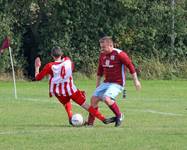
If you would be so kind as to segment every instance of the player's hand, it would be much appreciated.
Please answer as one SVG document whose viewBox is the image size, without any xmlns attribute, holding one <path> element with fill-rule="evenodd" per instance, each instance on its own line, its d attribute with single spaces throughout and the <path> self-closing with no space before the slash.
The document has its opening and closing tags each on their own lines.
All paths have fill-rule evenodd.
<svg viewBox="0 0 187 150">
<path fill-rule="evenodd" d="M 41 66 L 41 61 L 39 57 L 38 56 L 35 60 L 35 68 L 40 68 Z"/>
<path fill-rule="evenodd" d="M 41 66 L 41 61 L 39 57 L 38 56 L 35 60 L 35 78 L 39 73 L 39 69 Z"/>
<path fill-rule="evenodd" d="M 137 91 L 140 91 L 141 89 L 141 82 L 140 84 L 139 80 L 136 80 L 134 83 Z"/>
<path fill-rule="evenodd" d="M 141 84 L 138 79 L 136 72 L 132 74 L 132 76 L 134 83 L 135 86 L 137 91 L 140 91 L 141 89 Z"/>
</svg>

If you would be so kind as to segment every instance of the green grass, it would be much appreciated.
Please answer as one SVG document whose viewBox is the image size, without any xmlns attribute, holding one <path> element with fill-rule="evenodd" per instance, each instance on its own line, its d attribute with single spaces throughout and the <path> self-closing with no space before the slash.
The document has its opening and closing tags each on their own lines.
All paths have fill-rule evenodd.
<svg viewBox="0 0 187 150">
<path fill-rule="evenodd" d="M 115 128 L 114 125 L 105 125 L 97 120 L 93 128 L 79 127 L 72 127 L 68 125 L 67 116 L 63 107 L 55 98 L 48 98 L 48 84 L 46 81 L 42 82 L 27 82 L 21 81 L 17 83 L 18 99 L 14 99 L 12 82 L 0 81 L 0 150 L 187 150 L 187 81 L 183 80 L 184 81 L 142 81 L 142 86 L 143 88 L 141 92 L 136 92 L 131 80 L 127 82 L 127 99 L 123 100 L 120 94 L 117 101 L 121 109 L 125 114 L 125 119 L 123 123 L 119 128 Z M 85 89 L 87 93 L 88 101 L 95 87 L 95 80 L 76 80 L 76 85 L 81 89 Z M 100 107 L 101 112 L 107 116 L 111 116 L 113 115 L 109 109 L 101 102 Z M 76 105 L 73 105 L 73 111 L 75 112 L 82 113 L 85 119 L 87 116 L 87 112 Z"/>
</svg>

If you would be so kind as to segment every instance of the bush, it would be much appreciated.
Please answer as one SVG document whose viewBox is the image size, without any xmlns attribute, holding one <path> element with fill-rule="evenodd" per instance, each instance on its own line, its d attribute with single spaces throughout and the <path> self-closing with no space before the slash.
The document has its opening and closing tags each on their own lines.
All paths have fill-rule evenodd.
<svg viewBox="0 0 187 150">
<path fill-rule="evenodd" d="M 15 68 L 21 72 L 26 71 L 21 69 L 33 70 L 34 58 L 39 54 L 42 58 L 43 64 L 48 62 L 51 59 L 49 53 L 51 48 L 55 45 L 61 46 L 66 54 L 71 57 L 74 62 L 76 67 L 76 71 L 82 72 L 89 76 L 95 72 L 97 66 L 98 56 L 100 51 L 98 43 L 99 38 L 104 34 L 113 36 L 116 45 L 128 52 L 130 56 L 133 56 L 133 61 L 136 66 L 142 65 L 142 78 L 149 79 L 157 78 L 164 79 L 171 79 L 177 77 L 186 77 L 186 71 L 180 66 L 185 66 L 186 62 L 187 46 L 187 38 L 186 11 L 187 5 L 185 0 L 176 1 L 175 7 L 172 7 L 170 0 L 162 1 L 153 1 L 141 0 L 137 1 L 133 0 L 119 0 L 115 1 L 97 0 L 62 0 L 64 1 L 54 0 L 49 1 L 45 0 L 32 0 L 28 1 L 24 0 L 14 1 L 4 1 L 0 0 L 0 20 L 1 18 L 0 27 L 0 41 L 7 35 L 11 36 L 12 41 L 11 45 L 13 50 Z M 8 53 L 5 53 L 0 63 L 0 72 L 7 72 L 11 70 L 11 67 L 8 63 L 9 60 Z M 28 43 L 30 50 L 24 48 L 23 38 L 30 30 L 33 37 L 34 43 Z M 23 53 L 29 51 L 28 55 L 32 55 L 32 61 L 26 60 L 23 55 Z M 175 22 L 175 28 L 172 28 L 172 20 L 174 16 Z M 171 41 L 173 34 L 175 36 L 173 43 Z M 140 57 L 142 62 L 139 62 Z M 30 66 L 27 68 L 24 66 Z"/>
<path fill-rule="evenodd" d="M 179 62 L 173 63 L 165 62 L 167 61 L 161 62 L 160 60 L 153 58 L 151 59 L 147 59 L 143 61 L 141 65 L 142 67 L 141 74 L 141 78 L 144 79 L 160 79 L 167 80 L 179 78 L 185 78 L 187 77 L 187 73 L 186 69 L 187 65 L 187 61 L 185 62 Z"/>
</svg>

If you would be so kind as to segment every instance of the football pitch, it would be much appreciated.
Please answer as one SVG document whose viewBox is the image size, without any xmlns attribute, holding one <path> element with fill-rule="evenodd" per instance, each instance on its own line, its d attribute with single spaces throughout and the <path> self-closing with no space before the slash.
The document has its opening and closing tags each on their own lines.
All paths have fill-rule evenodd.
<svg viewBox="0 0 187 150">
<path fill-rule="evenodd" d="M 120 127 L 116 128 L 114 124 L 106 125 L 97 120 L 94 127 L 73 127 L 68 124 L 67 116 L 63 107 L 55 98 L 48 98 L 48 81 L 36 82 L 31 82 L 21 81 L 17 82 L 17 87 L 18 99 L 14 100 L 13 89 L 13 83 L 11 82 L 0 81 L 0 150 L 187 150 L 187 80 L 167 81 L 154 80 L 156 81 L 142 81 L 142 92 L 136 92 L 134 87 L 132 81 L 127 81 L 127 98 L 122 100 L 122 95 L 118 96 L 117 101 L 121 110 L 125 115 L 125 119 Z M 75 82 L 78 88 L 85 90 L 87 94 L 87 99 L 88 103 L 95 86 L 95 80 L 76 80 Z M 73 102 L 73 112 L 82 114 L 84 118 L 87 118 L 88 113 Z M 108 117 L 113 116 L 112 112 L 102 103 L 100 103 L 100 111 Z"/>
</svg>

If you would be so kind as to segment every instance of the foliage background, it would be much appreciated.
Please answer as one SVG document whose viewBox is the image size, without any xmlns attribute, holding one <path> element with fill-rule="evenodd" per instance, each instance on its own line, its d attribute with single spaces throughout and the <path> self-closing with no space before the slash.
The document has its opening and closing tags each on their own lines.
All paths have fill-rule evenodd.
<svg viewBox="0 0 187 150">
<path fill-rule="evenodd" d="M 11 45 L 13 52 L 15 65 L 17 74 L 20 72 L 27 75 L 28 70 L 33 70 L 34 58 L 40 55 L 44 64 L 50 60 L 49 51 L 55 45 L 59 45 L 64 48 L 64 53 L 70 56 L 75 63 L 76 70 L 87 74 L 88 76 L 94 73 L 97 65 L 97 61 L 99 53 L 98 39 L 104 34 L 113 36 L 115 42 L 117 47 L 126 51 L 131 57 L 135 65 L 141 72 L 141 77 L 145 79 L 172 79 L 178 77 L 183 78 L 187 78 L 187 4 L 187 0 L 175 0 L 175 7 L 172 7 L 171 0 L 155 0 L 151 1 L 145 0 L 141 0 L 137 1 L 133 0 L 73 0 L 29 0 L 31 1 L 22 0 L 16 1 L 4 0 L 0 0 L 0 40 L 2 41 L 6 35 L 10 36 L 12 40 Z M 12 69 L 8 62 L 9 61 L 8 50 L 0 57 L 0 73 L 7 73 Z M 176 27 L 172 28 L 172 20 L 174 16 L 174 26 Z M 174 42 L 172 45 L 172 35 L 175 35 Z M 31 40 L 25 40 L 28 35 Z"/>
</svg>

